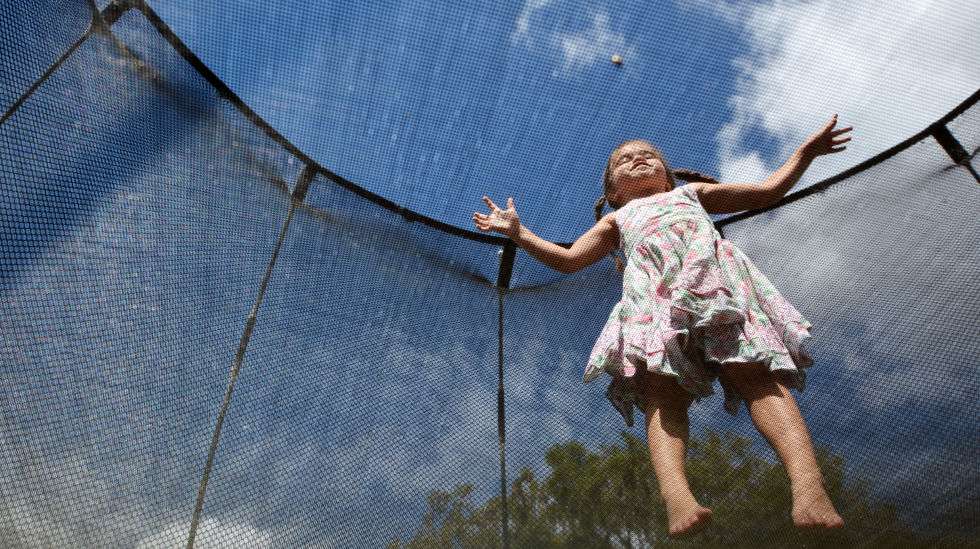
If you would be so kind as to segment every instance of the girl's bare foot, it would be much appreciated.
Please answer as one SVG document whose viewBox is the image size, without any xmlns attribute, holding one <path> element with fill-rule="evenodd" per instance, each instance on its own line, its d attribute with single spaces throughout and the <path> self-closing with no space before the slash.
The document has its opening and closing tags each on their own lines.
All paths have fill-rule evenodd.
<svg viewBox="0 0 980 549">
<path fill-rule="evenodd" d="M 801 528 L 843 528 L 843 522 L 826 493 L 820 481 L 809 483 L 798 491 L 794 486 L 793 495 L 792 517 L 795 525 Z"/>
<path fill-rule="evenodd" d="M 710 522 L 712 514 L 711 510 L 700 505 L 692 499 L 690 502 L 679 506 L 668 506 L 668 519 L 669 535 L 675 537 L 687 534 L 692 534 L 700 530 Z"/>
</svg>

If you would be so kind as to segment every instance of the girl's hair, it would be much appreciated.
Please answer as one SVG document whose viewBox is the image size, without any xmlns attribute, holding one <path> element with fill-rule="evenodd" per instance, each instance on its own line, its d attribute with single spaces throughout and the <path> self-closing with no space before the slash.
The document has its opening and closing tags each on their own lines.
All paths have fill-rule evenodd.
<svg viewBox="0 0 980 549">
<path fill-rule="evenodd" d="M 603 173 L 603 194 L 597 201 L 595 205 L 595 217 L 597 222 L 601 219 L 604 206 L 608 203 L 614 210 L 620 208 L 623 204 L 616 204 L 607 198 L 611 181 L 611 163 L 617 152 L 628 144 L 640 142 L 650 146 L 655 156 L 664 166 L 671 189 L 676 188 L 676 179 L 692 182 L 703 182 L 717 184 L 719 180 L 692 170 L 684 169 L 671 170 L 661 152 L 652 144 L 644 140 L 635 139 L 622 142 L 610 154 Z M 623 261 L 613 252 L 611 254 L 615 260 L 617 272 L 624 273 Z"/>
</svg>

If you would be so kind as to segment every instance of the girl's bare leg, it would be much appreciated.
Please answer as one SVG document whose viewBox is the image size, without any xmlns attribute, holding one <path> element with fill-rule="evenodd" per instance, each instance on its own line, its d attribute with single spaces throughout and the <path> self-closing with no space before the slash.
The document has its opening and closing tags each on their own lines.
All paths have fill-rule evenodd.
<svg viewBox="0 0 980 549">
<path fill-rule="evenodd" d="M 699 505 L 690 490 L 684 467 L 689 430 L 688 409 L 693 399 L 674 379 L 666 376 L 645 372 L 641 382 L 646 392 L 645 420 L 651 459 L 657 476 L 661 494 L 667 509 L 669 534 L 674 536 L 695 531 L 709 522 L 711 517 L 711 510 Z"/>
<path fill-rule="evenodd" d="M 843 521 L 835 509 L 823 486 L 823 478 L 815 457 L 810 435 L 794 398 L 785 384 L 761 363 L 721 368 L 721 377 L 737 389 L 746 400 L 753 422 L 758 430 L 768 441 L 783 462 L 791 482 L 793 499 L 792 516 L 795 525 L 800 527 L 839 528 L 843 526 Z"/>
</svg>

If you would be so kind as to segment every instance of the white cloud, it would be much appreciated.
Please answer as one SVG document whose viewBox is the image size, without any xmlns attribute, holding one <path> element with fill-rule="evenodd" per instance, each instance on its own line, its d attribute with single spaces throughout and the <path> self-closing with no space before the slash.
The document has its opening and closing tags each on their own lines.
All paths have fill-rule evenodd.
<svg viewBox="0 0 980 549">
<path fill-rule="evenodd" d="M 562 53 L 562 70 L 564 74 L 569 74 L 578 69 L 586 68 L 597 62 L 608 61 L 613 53 L 619 54 L 628 59 L 635 59 L 635 48 L 627 46 L 624 34 L 614 32 L 610 27 L 608 14 L 601 12 L 597 12 L 592 15 L 592 27 L 577 33 L 561 33 L 555 36 L 553 40 L 559 45 Z"/>
<path fill-rule="evenodd" d="M 553 48 L 561 54 L 561 64 L 551 74 L 557 77 L 566 77 L 592 66 L 598 62 L 609 62 L 612 55 L 617 54 L 635 62 L 636 56 L 636 48 L 628 45 L 624 34 L 616 32 L 611 26 L 609 14 L 603 10 L 594 10 L 591 14 L 591 26 L 576 32 L 563 32 L 551 31 L 541 28 L 534 28 L 535 15 L 554 3 L 553 0 L 527 0 L 516 21 L 514 30 L 511 35 L 511 41 L 528 48 L 543 47 Z M 536 41 L 534 36 L 543 36 L 542 41 Z"/>
<path fill-rule="evenodd" d="M 194 543 L 195 547 L 202 549 L 213 549 L 247 547 L 259 549 L 272 546 L 272 539 L 269 532 L 254 527 L 250 525 L 219 521 L 211 518 L 205 518 L 200 522 Z M 189 527 L 187 520 L 173 523 L 156 533 L 140 541 L 137 549 L 147 549 L 161 547 L 178 547 L 186 545 Z"/>
<path fill-rule="evenodd" d="M 141 479 L 151 475 L 142 466 L 122 459 L 115 461 L 111 474 L 94 464 L 90 454 L 99 450 L 92 447 L 77 450 L 71 455 L 57 455 L 53 452 L 44 453 L 24 442 L 23 434 L 0 422 L 0 462 L 17 465 L 0 470 L 0 481 L 4 497 L 0 505 L 0 516 L 5 516 L 9 530 L 0 533 L 0 545 L 35 547 L 96 546 L 119 546 L 132 536 L 145 531 L 158 515 L 173 515 L 169 509 L 153 508 L 152 502 L 127 487 L 120 487 L 119 477 Z"/>
<path fill-rule="evenodd" d="M 529 43 L 530 39 L 529 28 L 530 30 L 531 20 L 535 13 L 553 3 L 553 0 L 527 0 L 520 13 L 515 23 L 515 29 L 511 36 L 512 41 Z"/>
<path fill-rule="evenodd" d="M 678 0 L 679 8 L 706 13 L 743 28 L 748 43 L 744 53 L 732 62 L 739 79 L 730 103 L 734 111 L 731 119 L 716 138 L 722 180 L 747 181 L 762 180 L 779 167 L 788 155 L 835 113 L 839 113 L 839 127 L 853 126 L 852 139 L 845 152 L 820 158 L 807 173 L 806 180 L 812 183 L 848 168 L 918 132 L 974 92 L 980 77 L 980 42 L 974 38 L 980 25 L 980 9 L 964 9 L 962 1 L 936 0 L 902 4 L 900 9 L 885 7 L 876 2 L 805 2 L 778 0 L 767 3 L 740 4 L 694 0 Z M 748 128 L 760 129 L 779 140 L 776 164 L 762 167 L 745 141 Z"/>
</svg>

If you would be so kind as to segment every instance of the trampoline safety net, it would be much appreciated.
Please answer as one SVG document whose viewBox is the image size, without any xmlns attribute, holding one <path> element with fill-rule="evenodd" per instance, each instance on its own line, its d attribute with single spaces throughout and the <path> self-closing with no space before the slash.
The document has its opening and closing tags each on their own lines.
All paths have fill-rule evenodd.
<svg viewBox="0 0 980 549">
<path fill-rule="evenodd" d="M 687 540 L 670 538 L 641 422 L 627 429 L 598 384 L 582 385 L 582 368 L 611 307 L 620 298 L 622 277 L 608 258 L 578 272 L 534 280 L 535 260 L 504 237 L 451 227 L 387 201 L 332 172 L 280 136 L 211 73 L 146 4 L 42 0 L 4 4 L 0 56 L 0 417 L 0 547 L 341 547 L 978 546 L 980 305 L 980 190 L 974 169 L 980 123 L 975 95 L 921 134 L 805 194 L 762 212 L 716 220 L 716 224 L 814 325 L 806 391 L 794 394 L 810 429 L 829 495 L 847 524 L 840 531 L 810 532 L 792 527 L 789 482 L 773 450 L 753 427 L 744 406 L 735 418 L 723 412 L 719 395 L 692 404 L 687 468 L 693 492 L 714 511 L 713 526 Z"/>
</svg>

